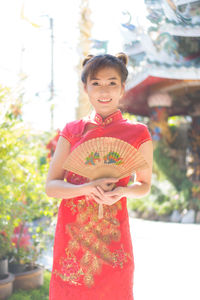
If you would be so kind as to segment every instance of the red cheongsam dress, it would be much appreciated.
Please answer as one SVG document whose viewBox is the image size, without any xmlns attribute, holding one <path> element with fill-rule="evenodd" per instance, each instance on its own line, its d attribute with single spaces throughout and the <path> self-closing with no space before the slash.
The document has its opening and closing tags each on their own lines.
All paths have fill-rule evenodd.
<svg viewBox="0 0 200 300">
<path fill-rule="evenodd" d="M 133 300 L 133 286 L 134 260 L 127 208 L 127 201 L 126 197 L 122 197 L 119 201 L 112 205 L 103 205 L 103 219 L 98 219 L 98 204 L 89 196 L 82 195 L 74 198 L 62 199 L 61 203 L 59 207 L 54 243 L 53 262 L 52 274 L 50 284 L 50 300 Z M 94 113 L 86 118 L 67 123 L 60 135 L 67 139 L 71 144 L 71 152 L 80 144 L 90 139 L 105 136 L 118 138 L 132 144 L 137 150 L 141 144 L 152 139 L 147 126 L 141 123 L 131 123 L 122 117 L 121 111 L 118 110 L 103 120 L 99 113 Z M 78 185 L 88 182 L 88 179 L 71 172 L 66 172 L 65 180 L 73 184 Z M 130 176 L 117 181 L 117 186 L 125 186 L 129 183 Z M 87 124 L 90 124 L 90 129 L 85 131 Z"/>
</svg>

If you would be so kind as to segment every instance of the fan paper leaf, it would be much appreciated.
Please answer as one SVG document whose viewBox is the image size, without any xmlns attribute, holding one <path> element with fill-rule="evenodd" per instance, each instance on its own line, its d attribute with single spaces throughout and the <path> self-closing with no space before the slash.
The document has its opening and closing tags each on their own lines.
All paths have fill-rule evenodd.
<svg viewBox="0 0 200 300">
<path fill-rule="evenodd" d="M 148 168 L 148 165 L 143 156 L 143 155 L 130 144 L 124 141 L 117 138 L 107 137 L 97 137 L 89 140 L 81 144 L 73 151 L 69 155 L 64 163 L 63 168 L 67 170 L 88 178 L 92 180 L 105 177 L 114 177 L 120 179 L 129 176 L 138 170 Z"/>
<path fill-rule="evenodd" d="M 100 178 L 107 178 L 114 177 L 120 179 L 127 177 L 139 170 L 144 169 L 149 167 L 142 154 L 130 144 L 124 141 L 117 138 L 109 137 L 97 137 L 99 138 L 94 138 L 82 143 L 70 153 L 65 162 L 63 168 L 67 170 L 87 178 L 94 180 Z M 103 204 L 99 204 L 99 212 L 98 217 L 103 219 Z"/>
</svg>

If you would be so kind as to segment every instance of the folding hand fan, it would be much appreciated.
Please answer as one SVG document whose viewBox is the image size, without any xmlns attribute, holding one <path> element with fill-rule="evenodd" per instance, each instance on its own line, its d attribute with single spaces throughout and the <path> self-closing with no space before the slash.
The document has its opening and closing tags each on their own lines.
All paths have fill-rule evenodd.
<svg viewBox="0 0 200 300">
<path fill-rule="evenodd" d="M 89 140 L 81 144 L 73 151 L 70 154 L 67 158 L 63 166 L 64 169 L 71 171 L 79 175 L 89 178 L 90 180 L 94 180 L 100 178 L 107 178 L 114 177 L 120 179 L 129 176 L 136 171 L 143 169 L 148 168 L 148 165 L 143 156 L 140 152 L 136 150 L 133 146 L 126 142 L 117 138 L 109 137 L 97 137 Z M 99 218 L 101 218 L 103 214 L 103 206 L 101 203 L 99 206 Z"/>
</svg>

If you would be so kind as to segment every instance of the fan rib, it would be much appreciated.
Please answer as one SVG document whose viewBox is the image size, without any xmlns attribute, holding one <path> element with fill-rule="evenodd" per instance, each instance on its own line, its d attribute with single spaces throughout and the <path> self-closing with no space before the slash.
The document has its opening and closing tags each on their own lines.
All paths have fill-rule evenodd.
<svg viewBox="0 0 200 300">
<path fill-rule="evenodd" d="M 142 154 L 130 144 L 125 141 L 116 138 L 110 137 L 97 137 L 89 140 L 81 144 L 75 149 L 70 154 L 67 158 L 63 166 L 63 168 L 90 179 L 98 178 L 98 173 L 101 178 L 105 172 L 105 176 L 112 177 L 120 178 L 126 177 L 137 171 L 148 167 L 148 165 L 144 158 Z"/>
</svg>

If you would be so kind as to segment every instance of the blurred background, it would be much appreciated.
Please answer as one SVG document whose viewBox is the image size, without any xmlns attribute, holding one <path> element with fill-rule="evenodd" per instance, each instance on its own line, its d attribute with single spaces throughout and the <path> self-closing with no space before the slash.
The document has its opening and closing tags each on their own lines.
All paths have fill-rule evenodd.
<svg viewBox="0 0 200 300">
<path fill-rule="evenodd" d="M 141 122 L 147 125 L 151 133 L 154 147 L 154 159 L 151 194 L 140 199 L 128 199 L 128 207 L 136 266 L 135 277 L 135 300 L 158 299 L 186 299 L 199 300 L 200 244 L 199 240 L 200 208 L 200 0 L 129 0 L 117 1 L 77 0 L 69 2 L 62 0 L 21 0 L 15 1 L 9 0 L 0 2 L 0 174 L 0 286 L 8 274 L 17 272 L 11 264 L 29 267 L 29 271 L 39 264 L 45 266 L 44 282 L 39 282 L 40 289 L 21 293 L 16 291 L 9 299 L 13 300 L 36 299 L 48 299 L 48 290 L 52 259 L 52 249 L 57 212 L 60 200 L 48 198 L 44 191 L 45 182 L 49 164 L 55 150 L 59 132 L 69 122 L 83 117 L 91 112 L 91 107 L 83 90 L 80 78 L 82 61 L 87 54 L 96 54 L 126 52 L 129 58 L 128 65 L 129 74 L 125 94 L 119 105 L 124 117 L 131 122 Z M 11 279 L 9 296 L 12 292 L 12 281 L 17 291 L 19 279 Z M 1 268 L 1 259 L 5 266 L 7 259 L 7 271 Z"/>
<path fill-rule="evenodd" d="M 122 25 L 123 21 L 127 22 L 129 18 L 125 13 L 131 6 L 131 1 L 125 1 L 116 3 L 112 1 L 107 2 L 103 0 L 102 2 L 96 1 L 75 1 L 69 5 L 66 1 L 59 0 L 58 2 L 52 1 L 11 1 L 1 4 L 1 29 L 2 42 L 0 64 L 0 76 L 1 84 L 9 86 L 20 86 L 23 91 L 23 117 L 24 121 L 29 122 L 39 130 L 48 130 L 63 127 L 67 121 L 74 120 L 77 115 L 79 92 L 79 73 L 80 63 L 88 51 L 94 54 L 107 52 L 113 54 L 123 50 L 123 42 Z M 139 15 L 141 24 L 145 18 L 145 7 L 143 2 L 133 9 L 135 22 Z"/>
</svg>

